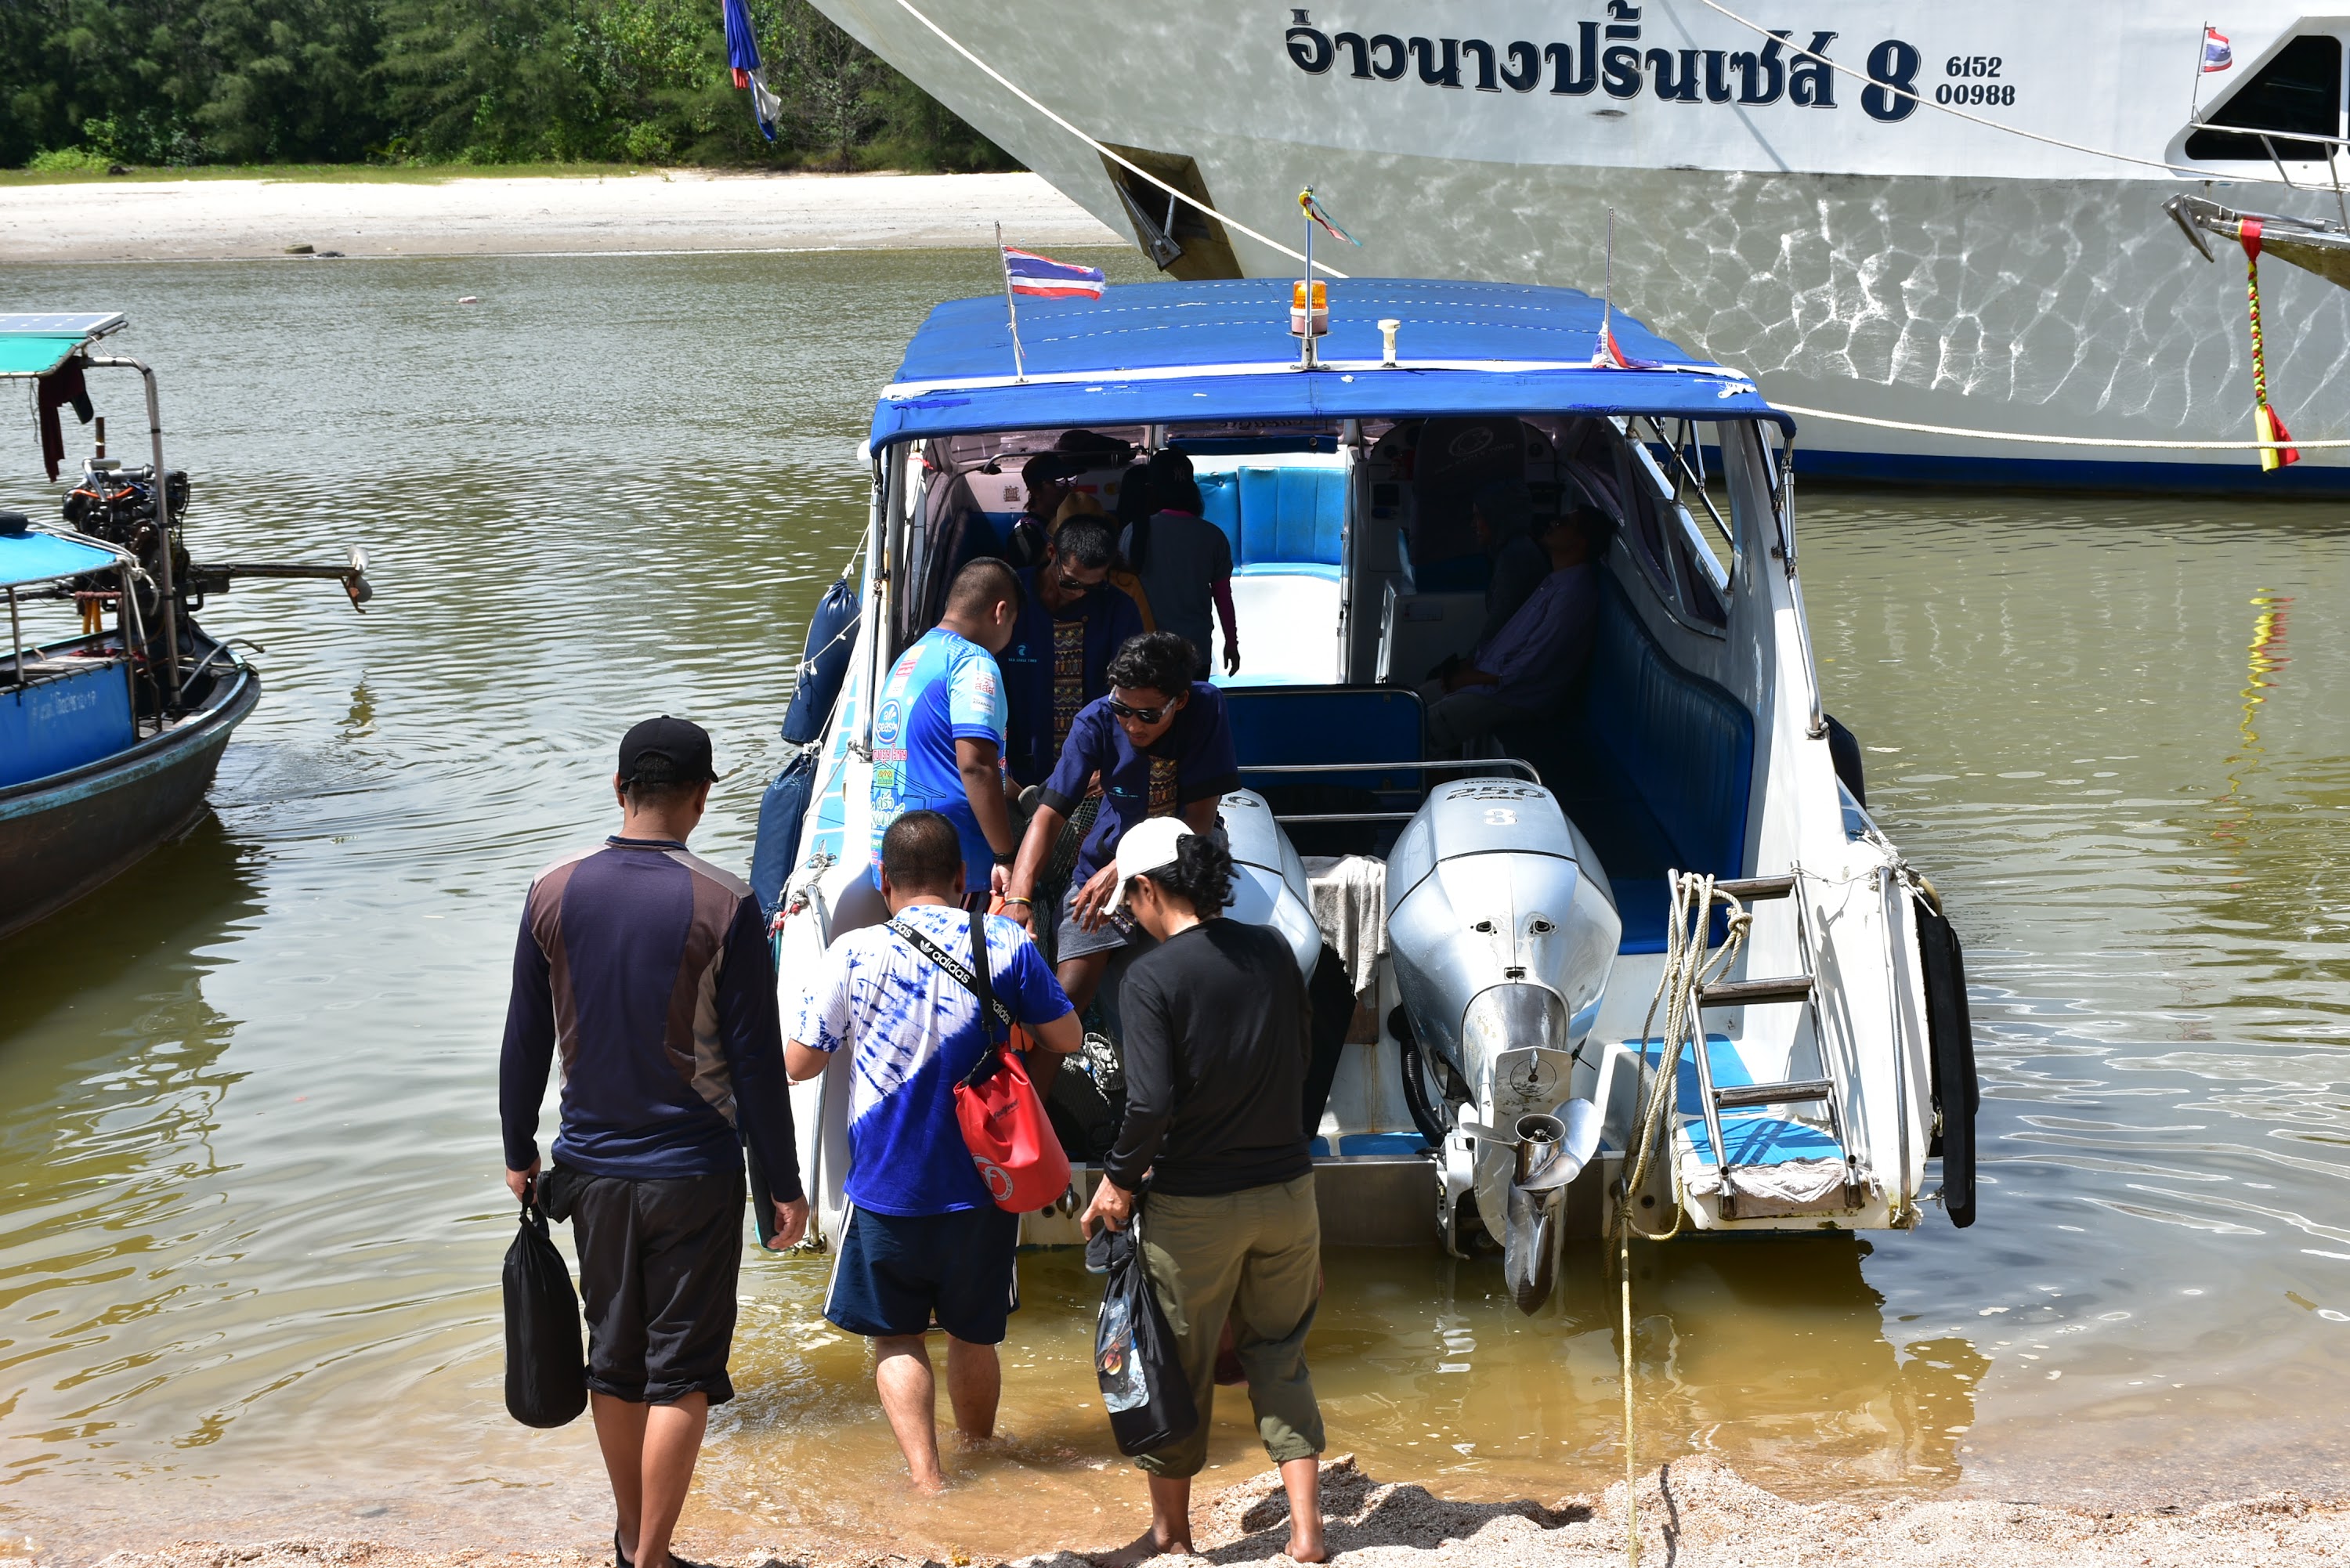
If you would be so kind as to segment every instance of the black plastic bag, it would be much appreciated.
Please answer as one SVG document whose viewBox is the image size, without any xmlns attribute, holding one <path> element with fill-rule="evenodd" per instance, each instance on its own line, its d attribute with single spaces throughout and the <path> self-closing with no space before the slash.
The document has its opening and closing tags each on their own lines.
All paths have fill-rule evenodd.
<svg viewBox="0 0 2350 1568">
<path fill-rule="evenodd" d="M 1198 1413 L 1176 1349 L 1174 1335 L 1154 1294 L 1130 1226 L 1126 1231 L 1099 1230 L 1087 1242 L 1087 1267 L 1106 1269 L 1107 1275 L 1097 1327 L 1096 1363 L 1097 1378 L 1118 1450 L 1128 1457 L 1150 1452 L 1188 1436 L 1198 1424 Z"/>
<path fill-rule="evenodd" d="M 505 1401 L 510 1416 L 523 1425 L 542 1428 L 561 1427 L 578 1417 L 588 1403 L 579 1302 L 564 1261 L 549 1239 L 547 1220 L 532 1195 L 523 1202 L 518 1232 L 505 1257 L 503 1272 L 506 1358 Z"/>
</svg>

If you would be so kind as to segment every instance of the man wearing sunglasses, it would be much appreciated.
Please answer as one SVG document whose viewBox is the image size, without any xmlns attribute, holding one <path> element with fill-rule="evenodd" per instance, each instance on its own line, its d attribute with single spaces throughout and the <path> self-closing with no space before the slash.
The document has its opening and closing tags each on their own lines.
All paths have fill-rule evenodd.
<svg viewBox="0 0 2350 1568">
<path fill-rule="evenodd" d="M 1109 691 L 1107 667 L 1116 651 L 1144 630 L 1139 608 L 1128 595 L 1107 581 L 1117 556 L 1110 524 L 1101 517 L 1076 515 L 1063 521 L 1040 566 L 1020 575 L 1024 602 L 1009 643 L 998 657 L 1009 705 L 1007 769 L 1019 785 L 1041 784 L 1050 774 L 1080 710 Z"/>
<path fill-rule="evenodd" d="M 1005 914 L 1026 925 L 1034 922 L 1033 894 L 1068 815 L 1098 774 L 1104 799 L 1080 850 L 1058 918 L 1056 968 L 1061 986 L 1080 1015 L 1094 998 L 1114 952 L 1138 940 L 1130 921 L 1104 914 L 1115 880 L 1116 847 L 1126 830 L 1152 816 L 1179 816 L 1195 833 L 1213 830 L 1221 796 L 1240 786 L 1235 752 L 1221 694 L 1212 685 L 1191 680 L 1198 655 L 1188 639 L 1172 632 L 1152 632 L 1127 641 L 1107 667 L 1108 694 L 1078 712 L 1021 844 L 1005 895 Z"/>
</svg>

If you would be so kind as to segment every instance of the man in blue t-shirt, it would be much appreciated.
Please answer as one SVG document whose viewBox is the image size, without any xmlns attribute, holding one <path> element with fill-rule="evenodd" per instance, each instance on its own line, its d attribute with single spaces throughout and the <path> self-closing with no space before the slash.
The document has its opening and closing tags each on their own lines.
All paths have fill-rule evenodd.
<svg viewBox="0 0 2350 1568">
<path fill-rule="evenodd" d="M 1108 691 L 1107 665 L 1114 652 L 1144 629 L 1139 611 L 1130 595 L 1107 581 L 1117 557 L 1114 535 L 1106 519 L 1080 514 L 1064 521 L 1037 568 L 1019 574 L 1024 600 L 1009 644 L 998 656 L 1009 709 L 1007 772 L 1021 785 L 1042 784 L 1050 773 L 1080 709 Z"/>
<path fill-rule="evenodd" d="M 983 895 L 1002 883 L 996 870 L 1009 867 L 1016 844 L 1001 769 L 1007 738 L 1007 707 L 995 656 L 1008 644 L 1020 614 L 1022 592 L 1014 570 L 1000 560 L 983 556 L 962 566 L 952 581 L 941 623 L 902 652 L 880 691 L 872 732 L 871 836 L 873 885 L 879 887 L 881 838 L 890 823 L 906 811 L 931 810 L 946 816 L 957 827 L 971 894 Z"/>
<path fill-rule="evenodd" d="M 941 814 L 918 810 L 899 816 L 881 836 L 881 888 L 892 919 L 835 940 L 792 1028 L 784 1056 L 795 1083 L 823 1074 L 834 1051 L 852 1047 L 847 1197 L 853 1208 L 825 1307 L 827 1318 L 845 1331 L 874 1337 L 878 1392 L 918 1490 L 942 1490 L 934 1426 L 935 1386 L 923 1337 L 933 1318 L 948 1333 L 948 1386 L 958 1428 L 968 1441 L 992 1437 L 1002 1377 L 996 1351 L 1016 1297 L 1017 1216 L 996 1208 L 960 1131 L 953 1090 L 986 1053 L 976 993 L 924 952 L 913 934 L 967 969 L 972 958 L 972 920 L 983 921 L 993 997 L 1041 1052 L 1065 1055 L 1081 1045 L 1079 1022 L 1034 944 L 1014 922 L 957 909 L 966 880 L 957 828 Z"/>
<path fill-rule="evenodd" d="M 1091 1002 L 1114 952 L 1133 940 L 1133 927 L 1123 918 L 1102 915 L 1115 878 L 1114 862 L 1118 840 L 1128 827 L 1150 816 L 1179 815 L 1196 833 L 1214 828 L 1221 796 L 1239 787 L 1237 761 L 1221 692 L 1191 678 L 1198 656 L 1188 639 L 1171 632 L 1154 632 L 1128 640 L 1108 665 L 1109 693 L 1080 711 L 1028 826 L 1004 896 L 1006 914 L 1026 925 L 1034 921 L 1033 894 L 1066 822 L 1097 773 L 1104 800 L 1080 850 L 1058 918 L 1056 960 L 1059 982 L 1080 1013 Z"/>
</svg>

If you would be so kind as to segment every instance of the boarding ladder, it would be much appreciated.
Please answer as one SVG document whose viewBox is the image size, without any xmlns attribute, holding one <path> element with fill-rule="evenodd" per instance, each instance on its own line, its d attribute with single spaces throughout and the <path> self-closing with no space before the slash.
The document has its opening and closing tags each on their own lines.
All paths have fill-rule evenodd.
<svg viewBox="0 0 2350 1568">
<path fill-rule="evenodd" d="M 1695 1056 L 1702 1115 L 1717 1163 L 1719 1210 L 1725 1220 L 1739 1219 L 1733 1171 L 1738 1163 L 1723 1134 L 1722 1111 L 1812 1105 L 1824 1106 L 1828 1131 L 1845 1158 L 1844 1207 L 1847 1211 L 1861 1209 L 1864 1199 L 1842 1119 L 1843 1086 L 1819 1012 L 1814 978 L 1811 971 L 1809 923 L 1801 898 L 1795 898 L 1796 945 L 1804 972 L 1785 976 L 1717 981 L 1698 990 L 1700 1009 L 1801 1003 L 1810 1014 L 1817 1055 L 1827 1076 L 1715 1087 L 1709 1046 L 1700 1025 Z M 1798 876 L 1788 874 L 1717 881 L 1713 889 L 1746 903 L 1795 897 Z"/>
</svg>

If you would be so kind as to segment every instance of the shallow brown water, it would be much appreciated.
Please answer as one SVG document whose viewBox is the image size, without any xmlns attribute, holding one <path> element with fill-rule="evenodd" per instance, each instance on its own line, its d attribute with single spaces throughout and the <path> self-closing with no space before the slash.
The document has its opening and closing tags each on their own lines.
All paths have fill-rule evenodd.
<svg viewBox="0 0 2350 1568">
<path fill-rule="evenodd" d="M 861 527 L 863 479 L 851 450 L 905 337 L 933 300 L 990 286 L 985 255 L 820 255 L 18 269 L 6 306 L 129 308 L 131 349 L 160 366 L 176 462 L 196 472 L 199 555 L 372 548 L 382 597 L 362 620 L 330 590 L 238 589 L 205 622 L 265 644 L 266 700 L 229 752 L 206 825 L 127 882 L 0 948 L 0 1530 L 77 1556 L 122 1539 L 272 1532 L 595 1542 L 606 1527 L 588 1431 L 525 1432 L 503 1416 L 495 1271 L 513 1223 L 497 1176 L 494 1067 L 514 922 L 531 870 L 605 827 L 608 746 L 627 720 L 665 708 L 711 725 L 730 778 L 696 847 L 743 864 L 804 617 Z M 1968 943 L 1986 1092 L 1981 1221 L 1859 1241 L 1734 1240 L 1646 1251 L 1635 1287 L 1645 1452 L 1715 1452 L 1791 1494 L 1968 1488 L 2002 1496 L 2342 1489 L 2350 1369 L 2350 961 L 2348 521 L 2335 506 L 1810 493 L 1803 500 L 1806 584 L 1831 705 L 1862 737 L 1877 816 L 1944 890 Z M 747 1260 L 736 1402 L 722 1411 L 688 1531 L 697 1542 L 879 1540 L 1000 1552 L 1130 1535 L 1140 1488 L 1116 1462 L 1085 1368 L 1091 1284 L 1074 1257 L 1030 1255 L 1009 1355 L 1005 1444 L 957 1461 L 970 1482 L 942 1504 L 905 1500 L 858 1344 L 820 1323 L 821 1261 Z M 1334 1439 L 1376 1474 L 1464 1494 L 1559 1496 L 1618 1472 L 1617 1353 L 1596 1252 L 1540 1319 L 1506 1306 L 1496 1267 L 1372 1252 L 1335 1255 L 1313 1354 Z M 1235 1475 L 1263 1462 L 1227 1398 L 1212 1455 Z M 121 431 L 135 423 L 126 389 L 101 392 Z M 0 504 L 54 504 L 11 476 Z"/>
</svg>

